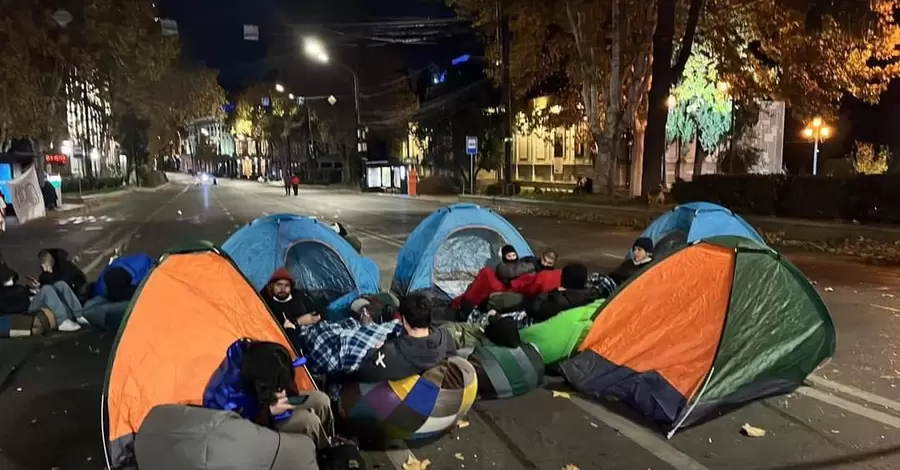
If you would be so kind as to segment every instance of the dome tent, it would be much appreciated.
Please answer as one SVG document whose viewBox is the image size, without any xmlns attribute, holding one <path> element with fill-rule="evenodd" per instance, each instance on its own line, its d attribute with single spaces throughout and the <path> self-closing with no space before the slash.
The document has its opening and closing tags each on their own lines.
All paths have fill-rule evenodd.
<svg viewBox="0 0 900 470">
<path fill-rule="evenodd" d="M 752 240 L 735 237 L 717 237 L 688 245 L 648 267 L 641 275 L 626 283 L 595 313 L 594 322 L 577 355 L 561 365 L 564 376 L 577 390 L 596 398 L 615 395 L 649 419 L 667 426 L 672 434 L 678 427 L 694 423 L 723 406 L 734 406 L 776 394 L 790 392 L 835 351 L 835 328 L 824 302 L 803 274 L 775 251 Z"/>
<path fill-rule="evenodd" d="M 380 272 L 374 261 L 361 255 L 329 225 L 312 218 L 288 214 L 277 214 L 259 218 L 244 226 L 223 243 L 222 248 L 229 255 L 258 291 L 264 287 L 277 268 L 284 267 L 291 273 L 297 283 L 316 303 L 327 305 L 328 313 L 333 316 L 343 315 L 353 300 L 364 294 L 373 294 L 380 291 Z"/>
<path fill-rule="evenodd" d="M 197 242 L 167 251 L 158 264 L 143 281 L 125 315 L 110 354 L 106 375 L 101 410 L 108 468 L 121 469 L 131 460 L 134 437 L 150 410 L 157 405 L 174 403 L 201 406 L 204 391 L 210 378 L 222 362 L 228 348 L 234 341 L 244 337 L 281 343 L 296 359 L 297 355 L 277 320 L 254 289 L 234 264 L 219 248 L 208 242 Z M 315 385 L 305 369 L 300 367 L 297 374 L 297 387 L 303 390 L 315 390 Z"/>
<path fill-rule="evenodd" d="M 656 218 L 640 236 L 650 238 L 655 245 L 659 244 L 664 238 L 676 231 L 686 232 L 686 243 L 692 243 L 702 239 L 718 236 L 735 236 L 750 239 L 762 245 L 766 245 L 764 239 L 757 233 L 755 229 L 741 217 L 725 207 L 706 202 L 693 202 L 680 205 Z"/>
<path fill-rule="evenodd" d="M 499 250 L 506 244 L 514 246 L 520 257 L 533 255 L 527 242 L 513 225 L 494 211 L 469 203 L 459 203 L 439 209 L 423 220 L 409 236 L 400 251 L 391 289 L 394 294 L 402 298 L 412 292 L 421 290 L 436 289 L 451 299 L 462 294 L 481 269 L 493 261 L 499 261 Z"/>
</svg>

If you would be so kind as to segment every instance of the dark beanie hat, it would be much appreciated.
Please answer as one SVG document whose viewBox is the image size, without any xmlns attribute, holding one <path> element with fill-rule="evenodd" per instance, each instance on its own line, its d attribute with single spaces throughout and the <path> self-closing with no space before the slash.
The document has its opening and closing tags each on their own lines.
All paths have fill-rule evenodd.
<svg viewBox="0 0 900 470">
<path fill-rule="evenodd" d="M 504 258 L 507 254 L 513 253 L 517 254 L 517 252 L 514 246 L 510 245 L 504 245 L 501 250 L 501 254 Z"/>
<path fill-rule="evenodd" d="M 652 253 L 653 249 L 653 243 L 651 239 L 646 237 L 639 237 L 634 243 L 633 248 L 641 248 L 648 253 Z"/>
<path fill-rule="evenodd" d="M 561 286 L 566 289 L 584 289 L 587 283 L 588 277 L 588 271 L 586 265 L 579 263 L 572 263 L 563 267 L 561 275 Z"/>
</svg>

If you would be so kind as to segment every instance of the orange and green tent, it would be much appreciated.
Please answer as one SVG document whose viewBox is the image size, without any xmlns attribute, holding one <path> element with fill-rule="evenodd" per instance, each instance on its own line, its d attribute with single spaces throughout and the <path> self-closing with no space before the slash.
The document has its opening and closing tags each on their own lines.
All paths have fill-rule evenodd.
<svg viewBox="0 0 900 470">
<path fill-rule="evenodd" d="M 111 352 L 105 382 L 102 409 L 108 468 L 115 469 L 125 467 L 133 458 L 133 438 L 152 407 L 161 404 L 183 404 L 200 406 L 207 383 L 225 357 L 226 351 L 234 341 L 244 338 L 280 343 L 297 356 L 279 323 L 241 272 L 219 248 L 208 242 L 197 242 L 168 251 L 143 282 L 124 317 Z M 315 385 L 304 367 L 297 372 L 297 384 L 300 390 L 315 390 Z"/>
<path fill-rule="evenodd" d="M 658 261 L 618 290 L 596 313 L 594 321 L 576 356 L 561 365 L 566 379 L 579 391 L 596 398 L 613 396 L 629 404 L 650 420 L 669 428 L 670 436 L 678 428 L 711 416 L 717 410 L 734 407 L 763 397 L 790 392 L 835 351 L 835 330 L 826 305 L 804 275 L 779 253 L 752 240 L 735 237 L 718 237 L 695 242 Z"/>
</svg>

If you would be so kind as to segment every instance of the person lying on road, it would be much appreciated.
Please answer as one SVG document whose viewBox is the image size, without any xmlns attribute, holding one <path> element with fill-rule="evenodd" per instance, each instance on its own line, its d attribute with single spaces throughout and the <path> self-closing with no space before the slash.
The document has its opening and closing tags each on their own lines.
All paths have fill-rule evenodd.
<svg viewBox="0 0 900 470">
<path fill-rule="evenodd" d="M 450 332 L 432 325 L 432 306 L 430 301 L 425 295 L 414 293 L 403 300 L 400 306 L 402 333 L 398 336 L 388 340 L 379 348 L 371 350 L 364 358 L 356 375 L 357 380 L 368 383 L 401 379 L 422 373 L 438 365 L 456 352 L 455 344 Z"/>
<path fill-rule="evenodd" d="M 588 287 L 588 268 L 582 263 L 572 263 L 563 267 L 560 287 L 548 293 L 540 295 L 526 302 L 525 311 L 529 318 L 535 323 L 546 321 L 564 311 L 591 303 L 600 298 L 602 294 L 600 291 Z"/>
<path fill-rule="evenodd" d="M 93 326 L 103 329 L 108 327 L 112 329 L 117 326 L 140 285 L 149 274 L 155 264 L 153 258 L 145 254 L 133 254 L 114 258 L 107 266 L 98 278 L 92 289 L 94 295 L 84 304 L 83 315 Z"/>
</svg>

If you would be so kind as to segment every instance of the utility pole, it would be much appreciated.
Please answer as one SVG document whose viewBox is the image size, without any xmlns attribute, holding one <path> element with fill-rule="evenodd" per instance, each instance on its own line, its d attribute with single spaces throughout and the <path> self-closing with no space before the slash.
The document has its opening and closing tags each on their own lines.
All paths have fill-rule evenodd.
<svg viewBox="0 0 900 470">
<path fill-rule="evenodd" d="M 505 110 L 504 129 L 504 195 L 509 196 L 515 195 L 512 176 L 513 172 L 512 143 L 513 120 L 512 97 L 512 89 L 510 77 L 510 43 L 509 18 L 504 10 L 502 0 L 496 0 L 497 16 L 499 20 L 498 37 L 501 48 L 502 90 Z"/>
</svg>

